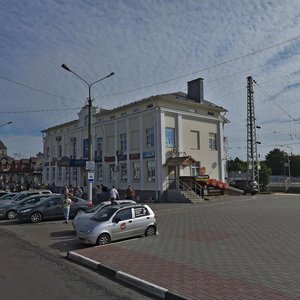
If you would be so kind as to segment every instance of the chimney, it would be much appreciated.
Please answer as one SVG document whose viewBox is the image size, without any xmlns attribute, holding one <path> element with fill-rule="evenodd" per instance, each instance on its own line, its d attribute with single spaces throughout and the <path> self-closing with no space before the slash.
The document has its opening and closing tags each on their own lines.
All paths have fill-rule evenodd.
<svg viewBox="0 0 300 300">
<path fill-rule="evenodd" d="M 203 100 L 204 100 L 203 80 L 203 79 L 204 78 L 199 78 L 188 82 L 188 99 L 192 100 L 199 103 Z"/>
</svg>

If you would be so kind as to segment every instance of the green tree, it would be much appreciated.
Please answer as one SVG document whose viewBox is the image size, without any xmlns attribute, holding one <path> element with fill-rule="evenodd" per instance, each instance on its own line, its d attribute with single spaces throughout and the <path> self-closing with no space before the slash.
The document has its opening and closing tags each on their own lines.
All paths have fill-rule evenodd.
<svg viewBox="0 0 300 300">
<path fill-rule="evenodd" d="M 284 175 L 284 163 L 286 160 L 286 152 L 282 151 L 279 149 L 276 148 L 272 150 L 266 155 L 266 161 L 265 159 L 266 166 L 270 168 L 272 171 L 272 175 Z"/>
<path fill-rule="evenodd" d="M 266 191 L 266 188 L 269 182 L 272 172 L 271 168 L 268 167 L 265 162 L 261 161 L 260 163 L 259 178 L 259 182 L 261 191 Z"/>
<path fill-rule="evenodd" d="M 245 162 L 241 160 L 237 157 L 233 160 L 228 160 L 227 164 L 228 168 L 228 172 L 239 172 L 237 171 L 246 172 L 247 170 L 247 162 Z"/>
<path fill-rule="evenodd" d="M 289 166 L 286 167 L 286 174 L 288 174 L 288 167 L 290 168 L 290 175 L 296 177 L 300 176 L 300 156 L 298 155 L 291 155 L 290 157 L 289 155 L 289 160 L 288 162 L 286 158 L 286 164 L 289 164 Z"/>
</svg>

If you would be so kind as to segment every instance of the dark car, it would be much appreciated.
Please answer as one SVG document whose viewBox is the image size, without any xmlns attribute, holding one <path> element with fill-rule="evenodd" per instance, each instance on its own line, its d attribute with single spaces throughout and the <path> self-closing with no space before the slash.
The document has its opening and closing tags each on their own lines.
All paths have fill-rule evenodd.
<svg viewBox="0 0 300 300">
<path fill-rule="evenodd" d="M 33 205 L 37 203 L 42 199 L 46 197 L 49 197 L 50 194 L 37 194 L 39 195 L 35 195 L 29 196 L 17 202 L 13 201 L 11 203 L 11 201 L 0 207 L 0 219 L 7 219 L 12 220 L 16 218 L 17 214 L 17 210 L 22 207 L 29 204 Z"/>
<path fill-rule="evenodd" d="M 23 207 L 18 209 L 17 214 L 17 219 L 25 221 L 29 221 L 33 223 L 37 223 L 47 219 L 64 219 L 63 206 L 64 195 L 53 195 L 46 198 L 41 200 L 41 201 L 34 205 L 27 205 Z M 70 216 L 71 218 L 82 212 L 86 210 L 90 205 L 88 201 L 83 199 L 76 196 L 72 196 L 72 204 L 70 208 Z"/>
<path fill-rule="evenodd" d="M 231 182 L 230 181 L 230 186 L 244 191 L 244 194 L 250 193 L 250 194 L 254 195 L 259 191 L 259 187 L 257 182 L 256 181 L 248 180 L 235 180 Z"/>
<path fill-rule="evenodd" d="M 3 200 L 9 200 L 13 198 L 16 194 L 19 194 L 15 192 L 10 192 L 3 194 L 2 192 L 0 195 L 0 202 Z"/>
</svg>

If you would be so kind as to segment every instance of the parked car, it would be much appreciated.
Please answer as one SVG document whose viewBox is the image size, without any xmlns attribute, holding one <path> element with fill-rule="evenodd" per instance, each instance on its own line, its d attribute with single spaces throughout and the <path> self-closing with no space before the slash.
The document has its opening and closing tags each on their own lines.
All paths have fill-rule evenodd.
<svg viewBox="0 0 300 300">
<path fill-rule="evenodd" d="M 1 192 L 0 197 L 0 202 L 3 200 L 9 200 L 15 196 L 15 195 L 19 193 L 11 192 L 10 192 L 3 194 Z"/>
<path fill-rule="evenodd" d="M 256 181 L 248 180 L 235 180 L 231 182 L 230 183 L 229 185 L 233 187 L 244 191 L 244 194 L 250 193 L 253 195 L 254 195 L 259 191 L 259 187 L 257 182 Z"/>
<path fill-rule="evenodd" d="M 46 190 L 43 189 L 39 190 L 29 190 L 17 193 L 14 197 L 9 200 L 17 202 L 27 197 L 32 195 L 43 194 L 51 194 L 53 193 L 49 190 Z"/>
<path fill-rule="evenodd" d="M 139 204 L 122 205 L 119 204 L 113 205 L 106 206 L 98 211 L 96 214 L 80 223 L 76 229 L 76 234 L 81 242 L 86 244 L 101 245 L 109 243 L 118 240 L 141 235 L 152 236 L 158 233 L 157 228 L 155 215 L 151 208 L 147 205 Z"/>
<path fill-rule="evenodd" d="M 25 221 L 29 221 L 33 223 L 37 223 L 47 219 L 64 219 L 63 206 L 64 195 L 55 194 L 48 197 L 33 205 L 27 205 L 23 207 L 18 209 L 17 214 L 17 219 Z M 72 196 L 72 204 L 70 208 L 70 218 L 71 218 L 80 213 L 86 210 L 90 205 L 88 201 L 83 199 L 76 196 Z"/>
<path fill-rule="evenodd" d="M 13 201 L 8 202 L 7 204 L 0 207 L 0 219 L 7 219 L 12 220 L 16 218 L 18 209 L 26 205 L 39 203 L 38 202 L 45 197 L 48 197 L 53 194 L 38 194 L 36 195 L 32 195 L 25 198 L 17 202 Z"/>
<path fill-rule="evenodd" d="M 94 215 L 100 210 L 107 206 L 111 205 L 111 201 L 104 201 L 97 205 L 93 206 L 89 208 L 81 214 L 76 215 L 72 223 L 74 229 L 76 230 L 77 226 L 77 224 L 82 224 L 86 220 Z M 136 202 L 132 200 L 117 200 L 115 201 L 119 204 L 136 204 Z"/>
</svg>

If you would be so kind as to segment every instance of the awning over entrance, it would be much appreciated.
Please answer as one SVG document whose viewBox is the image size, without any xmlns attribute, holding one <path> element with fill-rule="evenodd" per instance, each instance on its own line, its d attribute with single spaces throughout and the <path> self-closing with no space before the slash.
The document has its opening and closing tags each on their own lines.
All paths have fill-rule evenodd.
<svg viewBox="0 0 300 300">
<path fill-rule="evenodd" d="M 164 165 L 179 165 L 188 166 L 196 162 L 196 160 L 190 156 L 185 156 L 181 157 L 171 157 L 166 160 L 166 164 Z"/>
</svg>

